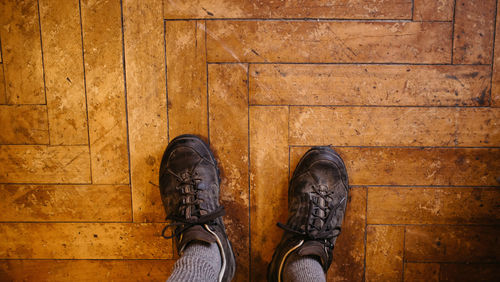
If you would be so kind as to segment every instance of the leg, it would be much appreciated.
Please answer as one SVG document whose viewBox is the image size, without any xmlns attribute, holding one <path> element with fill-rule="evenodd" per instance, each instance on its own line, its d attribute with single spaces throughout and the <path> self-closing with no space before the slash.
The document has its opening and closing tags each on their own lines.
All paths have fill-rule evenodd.
<svg viewBox="0 0 500 282">
<path fill-rule="evenodd" d="M 173 272 L 167 281 L 175 282 L 188 281 L 198 282 L 209 281 L 217 281 L 219 272 L 221 268 L 221 257 L 219 253 L 219 249 L 216 243 L 209 244 L 195 241 L 187 245 L 182 255 L 175 264 Z"/>
<path fill-rule="evenodd" d="M 208 146 L 198 137 L 191 135 L 181 135 L 172 140 L 165 151 L 160 168 L 160 193 L 167 216 L 172 222 L 164 228 L 162 235 L 167 238 L 174 238 L 177 249 L 181 257 L 177 263 L 173 274 L 172 281 L 179 280 L 194 281 L 202 274 L 202 281 L 221 281 L 230 281 L 234 275 L 235 269 L 235 260 L 231 245 L 228 239 L 222 219 L 224 208 L 219 205 L 219 173 L 216 161 Z M 163 235 L 168 227 L 176 226 L 171 236 Z"/>
<path fill-rule="evenodd" d="M 287 260 L 284 267 L 283 272 L 283 281 L 302 282 L 321 282 L 326 281 L 323 269 L 320 263 L 315 257 L 311 256 L 301 256 L 297 254 L 292 254 Z"/>
<path fill-rule="evenodd" d="M 345 166 L 339 155 L 329 147 L 315 147 L 305 153 L 296 168 L 290 181 L 288 194 L 289 217 L 286 225 L 278 222 L 278 226 L 285 230 L 281 241 L 276 249 L 268 270 L 268 280 L 273 281 L 281 281 L 289 279 L 293 281 L 318 281 L 315 277 L 320 277 L 324 282 L 326 273 L 333 259 L 333 250 L 343 219 L 346 207 L 349 187 L 347 174 Z"/>
</svg>

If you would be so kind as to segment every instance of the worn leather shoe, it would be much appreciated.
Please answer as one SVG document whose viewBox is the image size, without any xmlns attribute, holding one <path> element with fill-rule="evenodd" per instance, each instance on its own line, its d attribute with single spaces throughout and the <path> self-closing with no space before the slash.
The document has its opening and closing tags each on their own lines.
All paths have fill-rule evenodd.
<svg viewBox="0 0 500 282">
<path fill-rule="evenodd" d="M 172 140 L 166 148 L 161 162 L 159 179 L 161 196 L 167 217 L 172 223 L 163 228 L 162 235 L 166 238 L 174 237 L 178 252 L 182 254 L 185 247 L 192 241 L 198 241 L 217 244 L 220 250 L 222 266 L 219 275 L 218 281 L 229 281 L 233 278 L 235 271 L 235 259 L 231 244 L 228 239 L 222 219 L 224 208 L 219 205 L 219 196 L 220 186 L 219 172 L 216 161 L 208 146 L 199 138 L 193 135 L 181 135 Z M 171 236 L 165 236 L 165 231 L 170 227 L 176 227 Z"/>
<path fill-rule="evenodd" d="M 313 256 L 321 263 L 325 274 L 330 266 L 333 258 L 333 250 L 337 237 L 340 233 L 346 207 L 349 187 L 347 172 L 343 160 L 331 147 L 314 147 L 305 153 L 296 168 L 290 181 L 288 195 L 289 217 L 286 225 L 278 222 L 278 226 L 285 230 L 283 237 L 276 249 L 268 269 L 268 281 L 282 281 L 282 272 L 287 259 L 293 252 L 301 256 Z"/>
</svg>

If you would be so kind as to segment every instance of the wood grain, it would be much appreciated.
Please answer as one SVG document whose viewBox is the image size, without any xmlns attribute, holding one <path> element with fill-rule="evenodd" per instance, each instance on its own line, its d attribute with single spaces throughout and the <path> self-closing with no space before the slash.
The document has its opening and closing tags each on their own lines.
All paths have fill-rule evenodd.
<svg viewBox="0 0 500 282">
<path fill-rule="evenodd" d="M 121 9 L 119 1 L 113 0 L 98 1 L 94 0 L 81 1 L 81 10 L 83 33 L 88 114 L 89 132 L 93 183 L 104 184 L 129 184 L 129 169 L 125 99 L 124 75 L 122 45 Z"/>
<path fill-rule="evenodd" d="M 140 223 L 1 223 L 0 228 L 1 239 L 0 244 L 0 258 L 7 259 L 168 259 L 172 258 L 172 249 L 171 240 L 166 240 L 160 235 L 164 224 Z"/>
<path fill-rule="evenodd" d="M 0 184 L 0 198 L 3 199 L 3 203 L 0 207 L 0 221 L 14 221 L 19 222 L 26 221 L 30 222 L 39 221 L 91 221 L 95 222 L 118 221 L 131 221 L 132 217 L 130 208 L 131 204 L 130 200 L 131 196 L 130 187 L 125 185 L 26 185 Z"/>
<path fill-rule="evenodd" d="M 205 41 L 205 23 L 202 21 L 165 21 L 165 39 L 166 45 L 168 105 L 169 125 L 169 135 L 173 138 L 182 134 L 194 134 L 208 138 L 207 101 L 207 75 Z"/>
<path fill-rule="evenodd" d="M 41 47 L 39 18 L 37 2 L 35 1 L 23 0 L 25 1 L 0 1 L 0 31 L 2 59 L 5 76 L 1 80 L 5 78 L 6 94 L 6 103 L 11 104 L 45 104 L 42 52 Z"/>
<path fill-rule="evenodd" d="M 250 69 L 250 104 L 281 105 L 287 104 L 296 105 L 385 105 L 408 106 L 474 106 L 489 105 L 491 67 L 487 66 L 442 66 L 400 65 L 325 65 L 291 64 L 251 64 Z"/>
<path fill-rule="evenodd" d="M 0 132 L 0 144 L 49 144 L 49 132 L 46 107 L 42 105 L 13 105 L 9 106 L 5 105 L 0 105 L 0 124 L 2 125 L 2 129 Z"/>
<path fill-rule="evenodd" d="M 135 1 L 127 0 L 123 2 L 124 30 L 124 45 L 126 61 L 127 99 L 128 116 L 129 146 L 131 172 L 132 196 L 134 221 L 144 222 L 163 221 L 165 216 L 161 202 L 158 184 L 158 173 L 162 154 L 168 143 L 167 112 L 165 83 L 164 52 L 164 25 L 162 17 L 162 0 Z"/>
<path fill-rule="evenodd" d="M 0 280 L 5 281 L 15 280 L 24 281 L 95 281 L 164 281 L 172 271 L 175 260 L 14 260 L 10 259 L 8 260 L 0 260 Z"/>
<path fill-rule="evenodd" d="M 82 42 L 79 0 L 60 1 L 56 0 L 40 0 L 40 18 L 43 41 L 42 45 L 44 52 L 44 64 L 50 137 L 51 145 L 87 145 L 89 141 L 84 76 L 84 69 L 82 51 Z"/>
<path fill-rule="evenodd" d="M 499 238 L 500 230 L 499 226 L 455 226 L 440 225 L 436 226 L 406 226 L 405 255 L 406 259 L 410 261 L 431 262 L 498 262 L 498 258 L 500 254 Z"/>
<path fill-rule="evenodd" d="M 207 61 L 212 62 L 283 62 L 334 63 L 382 63 L 386 62 L 399 63 L 449 63 L 451 54 L 451 23 L 439 22 L 396 22 L 349 22 L 269 21 L 207 21 Z"/>
<path fill-rule="evenodd" d="M 500 191 L 496 188 L 435 188 L 425 187 L 421 188 L 391 187 L 372 187 L 368 189 L 368 224 L 475 224 L 494 225 L 500 223 Z"/>
<path fill-rule="evenodd" d="M 267 265 L 271 260 L 274 249 L 281 238 L 282 232 L 276 225 L 277 222 L 286 222 L 287 217 L 288 165 L 288 144 L 287 139 L 288 107 L 250 107 L 250 214 L 250 234 L 252 250 L 251 257 L 251 265 L 254 270 L 251 274 L 251 280 L 259 281 L 265 280 Z"/>
<path fill-rule="evenodd" d="M 413 20 L 418 21 L 453 21 L 454 5 L 455 0 L 414 0 L 413 15 Z"/>
<path fill-rule="evenodd" d="M 290 144 L 295 145 L 322 144 L 330 144 L 336 146 L 420 146 L 467 147 L 487 147 L 500 145 L 500 110 L 487 108 L 433 108 L 411 107 L 290 107 Z"/>
<path fill-rule="evenodd" d="M 220 195 L 221 203 L 225 208 L 227 214 L 224 218 L 229 238 L 233 244 L 233 248 L 236 255 L 237 270 L 235 280 L 240 281 L 245 281 L 249 279 L 249 204 L 248 139 L 248 120 L 247 65 L 229 64 L 230 65 L 208 65 L 208 72 L 209 103 L 210 111 L 210 144 L 218 161 L 221 172 L 221 188 Z"/>
<path fill-rule="evenodd" d="M 404 242 L 404 226 L 367 225 L 366 252 L 366 265 L 365 276 L 367 281 L 398 281 L 402 279 L 403 275 L 402 271 Z"/>
<path fill-rule="evenodd" d="M 493 42 L 495 25 L 494 24 L 495 20 L 496 0 L 457 0 L 456 5 L 455 12 L 453 52 L 453 64 L 491 64 L 492 60 Z"/>
<path fill-rule="evenodd" d="M 376 147 L 338 147 L 334 150 L 340 153 L 346 165 L 349 176 L 349 184 L 354 185 L 435 185 L 458 186 L 498 186 L 498 178 L 500 151 L 499 149 L 442 148 L 398 148 L 390 147 L 386 148 Z M 290 162 L 293 168 L 298 162 L 301 155 L 307 151 L 310 147 L 291 147 Z"/>
<path fill-rule="evenodd" d="M 387 1 L 379 0 L 372 1 L 360 0 L 350 1 L 334 0 L 326 2 L 319 0 L 307 0 L 279 1 L 265 0 L 261 1 L 241 0 L 199 0 L 193 1 L 171 0 L 164 0 L 164 16 L 166 19 L 215 18 L 327 18 L 350 19 L 411 19 L 411 0 L 391 0 Z"/>
<path fill-rule="evenodd" d="M 2 165 L 2 172 L 0 175 L 0 183 L 91 183 L 90 159 L 88 146 L 55 146 L 33 145 L 2 145 L 0 148 L 0 162 Z"/>
</svg>

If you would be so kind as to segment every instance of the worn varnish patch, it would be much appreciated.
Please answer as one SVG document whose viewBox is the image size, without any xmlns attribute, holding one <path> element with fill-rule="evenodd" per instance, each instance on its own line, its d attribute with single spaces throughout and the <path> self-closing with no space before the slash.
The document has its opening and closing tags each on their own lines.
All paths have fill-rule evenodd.
<svg viewBox="0 0 500 282">
<path fill-rule="evenodd" d="M 37 146 L 29 145 L 2 145 L 0 148 L 0 162 L 2 165 L 2 172 L 0 175 L 0 183 L 90 183 L 91 179 L 90 174 L 90 159 L 88 146 L 45 146 L 41 145 Z"/>
<path fill-rule="evenodd" d="M 402 277 L 404 238 L 404 226 L 369 225 L 367 226 L 366 251 L 366 264 L 365 277 L 367 281 L 399 281 Z"/>
<path fill-rule="evenodd" d="M 441 22 L 342 22 L 274 21 L 207 21 L 207 61 L 212 62 L 305 62 L 324 63 L 328 62 L 367 63 L 382 63 L 386 62 L 401 63 L 449 63 L 451 53 L 451 35 L 452 27 L 451 23 Z"/>
<path fill-rule="evenodd" d="M 496 0 L 456 0 L 455 14 L 453 52 L 453 64 L 491 64 L 492 57 L 496 3 Z"/>
<path fill-rule="evenodd" d="M 492 225 L 500 223 L 500 190 L 496 188 L 419 188 L 397 187 L 373 187 L 368 189 L 368 224 L 479 224 Z"/>
<path fill-rule="evenodd" d="M 131 200 L 130 186 L 124 185 L 26 185 L 0 184 L 0 198 L 3 199 L 0 208 L 0 221 L 89 221 L 131 221 L 132 217 L 130 208 Z"/>
<path fill-rule="evenodd" d="M 6 103 L 13 104 L 45 104 L 45 99 L 41 45 L 40 42 L 40 31 L 37 1 L 0 1 L 0 33 L 2 52 L 2 60 L 5 73 L 6 87 Z M 0 80 L 4 80 L 3 76 Z"/>
<path fill-rule="evenodd" d="M 327 275 L 327 281 L 363 281 L 365 245 L 365 230 L 366 208 L 366 188 L 362 187 L 357 187 L 349 189 L 349 196 L 347 204 L 346 214 L 342 226 L 342 231 L 336 242 L 333 255 L 334 259 Z"/>
<path fill-rule="evenodd" d="M 489 227 L 485 226 L 455 226 L 439 225 L 437 226 L 407 226 L 405 240 L 405 258 L 409 261 L 434 262 L 497 262 L 500 255 L 500 239 L 499 241 L 500 228 L 496 226 Z"/>
<path fill-rule="evenodd" d="M 71 260 L 10 260 L 0 260 L 0 280 L 5 281 L 15 280 L 24 281 L 108 281 L 163 281 L 168 277 L 174 266 L 175 260 Z"/>
<path fill-rule="evenodd" d="M 411 0 L 379 0 L 371 1 L 359 0 L 349 1 L 337 0 L 325 1 L 319 0 L 297 1 L 282 1 L 262 0 L 258 1 L 246 0 L 201 0 L 193 1 L 171 0 L 163 0 L 164 18 L 169 19 L 204 18 L 309 18 L 365 19 L 411 19 Z"/>
<path fill-rule="evenodd" d="M 418 21 L 453 21 L 454 5 L 455 0 L 414 0 L 413 16 L 413 20 Z"/>
<path fill-rule="evenodd" d="M 500 149 L 464 148 L 417 148 L 371 147 L 360 148 L 354 147 L 334 147 L 344 160 L 349 174 L 349 184 L 354 185 L 439 185 L 462 186 L 498 186 Z M 291 166 L 294 167 L 298 162 L 302 154 L 307 151 L 308 147 L 291 147 Z"/>
<path fill-rule="evenodd" d="M 0 144 L 49 144 L 49 134 L 46 107 L 41 105 L 15 105 L 9 106 L 0 105 L 0 123 L 1 127 L 0 134 Z"/>
<path fill-rule="evenodd" d="M 250 69 L 250 104 L 257 104 L 326 105 L 386 105 L 409 106 L 480 106 L 489 104 L 491 67 L 487 66 L 453 66 L 387 65 L 325 65 L 281 64 L 251 64 Z"/>
<path fill-rule="evenodd" d="M 297 145 L 320 144 L 328 144 L 342 146 L 498 146 L 500 142 L 500 111 L 496 109 L 482 108 L 436 108 L 404 107 L 290 107 L 290 144 Z"/>
<path fill-rule="evenodd" d="M 226 212 L 224 219 L 229 238 L 233 244 L 236 257 L 237 271 L 235 279 L 239 281 L 249 280 L 249 216 L 248 212 L 249 202 L 248 147 L 248 121 L 247 70 L 247 65 L 231 64 L 227 65 L 208 65 L 208 79 L 210 115 L 210 144 L 216 157 L 221 173 L 220 197 L 221 203 L 225 208 Z"/>
<path fill-rule="evenodd" d="M 124 27 L 124 43 L 126 62 L 127 98 L 130 160 L 131 165 L 132 197 L 134 217 L 134 221 L 146 222 L 155 221 L 164 221 L 164 215 L 158 184 L 158 173 L 162 155 L 168 143 L 167 114 L 164 63 L 165 59 L 164 48 L 164 41 L 161 0 L 155 0 L 146 2 L 127 1 L 123 2 Z"/>
<path fill-rule="evenodd" d="M 88 113 L 88 120 L 92 167 L 92 177 L 93 183 L 104 184 L 129 184 L 129 177 L 125 97 L 122 49 L 121 10 L 119 1 L 106 1 L 86 0 L 81 2 L 81 11 L 83 32 Z"/>
<path fill-rule="evenodd" d="M 0 257 L 11 259 L 168 259 L 172 258 L 172 241 L 164 239 L 161 234 L 164 224 L 140 223 L 1 223 L 0 228 L 0 233 L 3 237 L 0 241 Z"/>
<path fill-rule="evenodd" d="M 205 41 L 205 25 L 204 21 L 165 21 L 165 28 L 166 55 L 167 65 L 167 78 L 169 129 L 169 134 L 172 139 L 181 134 L 194 134 L 208 138 L 207 105 L 207 75 Z"/>
<path fill-rule="evenodd" d="M 50 128 L 50 140 L 52 145 L 84 145 L 88 144 L 87 116 L 82 48 L 81 26 L 79 8 L 79 1 L 75 0 L 64 1 L 50 0 L 40 0 L 40 8 L 43 43 L 47 103 Z"/>
<path fill-rule="evenodd" d="M 252 267 L 251 280 L 259 281 L 265 280 L 267 265 L 271 260 L 274 250 L 281 238 L 282 232 L 276 225 L 277 221 L 286 222 L 287 217 L 288 171 L 288 142 L 287 138 L 288 112 L 288 107 L 250 107 L 250 186 L 251 247 L 251 263 Z"/>
</svg>

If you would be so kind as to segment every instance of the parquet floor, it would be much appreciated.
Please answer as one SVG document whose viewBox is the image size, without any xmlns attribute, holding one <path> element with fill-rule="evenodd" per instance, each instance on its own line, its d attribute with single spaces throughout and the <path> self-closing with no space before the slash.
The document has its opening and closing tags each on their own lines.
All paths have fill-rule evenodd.
<svg viewBox="0 0 500 282">
<path fill-rule="evenodd" d="M 158 164 L 169 139 L 183 133 L 198 134 L 210 142 L 222 169 L 222 201 L 229 214 L 224 218 L 239 261 L 236 281 L 262 281 L 272 252 L 282 233 L 274 223 L 286 219 L 287 181 L 302 153 L 311 146 L 332 144 L 345 159 L 352 187 L 347 214 L 328 277 L 329 281 L 500 281 L 500 65 L 500 20 L 496 0 L 297 0 L 293 1 L 263 0 L 143 0 L 0 0 L 0 281 L 164 281 L 177 258 L 171 241 L 159 237 L 165 221 L 158 189 Z"/>
</svg>

